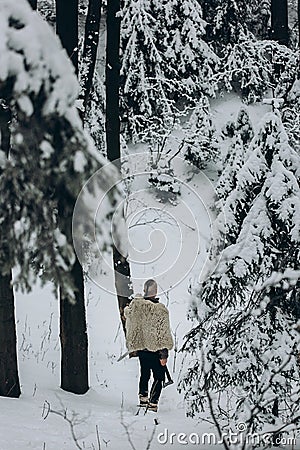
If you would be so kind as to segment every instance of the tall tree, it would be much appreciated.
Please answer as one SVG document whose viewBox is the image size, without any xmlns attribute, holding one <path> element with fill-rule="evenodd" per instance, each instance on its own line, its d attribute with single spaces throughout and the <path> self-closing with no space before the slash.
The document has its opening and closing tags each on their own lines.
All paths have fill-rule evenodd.
<svg viewBox="0 0 300 450">
<path fill-rule="evenodd" d="M 287 0 L 271 0 L 271 38 L 279 43 L 283 45 L 288 45 L 289 43 L 288 17 L 288 4 Z"/>
<path fill-rule="evenodd" d="M 291 424 L 299 416 L 300 400 L 293 397 L 293 391 L 299 383 L 299 372 L 296 361 L 298 341 L 295 337 L 294 325 L 299 319 L 299 304 L 295 299 L 299 298 L 299 282 L 290 287 L 281 287 L 276 274 L 299 271 L 299 247 L 300 239 L 298 213 L 300 206 L 299 168 L 300 160 L 299 154 L 290 146 L 279 115 L 268 113 L 261 122 L 261 126 L 250 145 L 241 168 L 237 174 L 235 185 L 224 201 L 223 209 L 216 221 L 216 240 L 213 246 L 213 257 L 221 250 L 215 269 L 203 284 L 194 312 L 200 322 L 189 336 L 187 351 L 203 351 L 201 358 L 195 358 L 183 382 L 193 390 L 186 394 L 191 401 L 190 413 L 195 414 L 217 392 L 234 400 L 224 415 L 220 409 L 217 414 L 222 424 L 231 418 L 235 422 L 244 415 L 249 432 L 260 431 L 262 423 L 269 423 L 276 420 L 279 431 L 281 422 L 275 419 L 278 413 L 277 401 L 292 405 Z M 282 410 L 279 415 L 283 421 Z M 273 278 L 273 285 L 268 281 Z"/>
<path fill-rule="evenodd" d="M 78 72 L 78 0 L 56 0 L 56 31 L 61 40 L 63 46 L 66 50 L 74 66 L 77 74 Z"/>
<path fill-rule="evenodd" d="M 60 331 L 61 353 L 61 389 L 78 394 L 85 394 L 89 388 L 88 375 L 88 343 L 85 302 L 84 276 L 82 267 L 76 254 L 74 264 L 71 271 L 74 286 L 75 296 L 75 301 L 71 303 L 67 295 L 66 297 L 61 289 L 60 292 Z M 78 0 L 71 0 L 67 2 L 63 0 L 56 0 L 56 30 L 61 40 L 62 45 L 66 50 L 75 68 L 76 73 L 78 73 Z M 72 215 L 76 199 L 69 197 L 67 192 L 62 191 L 60 194 L 70 201 L 68 206 L 64 201 L 64 207 L 59 203 L 58 215 L 66 234 L 71 241 L 72 237 Z"/>
<path fill-rule="evenodd" d="M 0 352 L 1 356 L 0 361 L 0 395 L 10 397 L 19 397 L 21 392 L 18 374 L 17 351 L 14 303 L 14 293 L 12 283 L 12 271 L 9 267 L 7 273 L 0 271 Z M 11 135 L 10 129 L 11 117 L 11 112 L 9 107 L 3 99 L 0 103 L 0 150 L 5 153 L 7 159 L 9 155 Z M 3 248 L 4 252 L 8 252 L 8 248 L 6 244 Z M 6 241 L 4 235 L 1 240 Z"/>
<path fill-rule="evenodd" d="M 2 200 L 0 204 L 1 229 L 0 242 L 0 274 L 9 275 L 10 268 L 18 265 L 18 271 L 13 283 L 24 290 L 30 291 L 33 277 L 54 282 L 55 293 L 60 286 L 62 318 L 61 338 L 62 346 L 62 387 L 77 393 L 84 393 L 88 387 L 87 372 L 87 342 L 83 295 L 83 278 L 82 269 L 74 252 L 72 232 L 72 214 L 74 205 L 83 185 L 105 162 L 86 138 L 74 104 L 78 94 L 78 82 L 73 72 L 73 67 L 62 51 L 51 29 L 37 14 L 33 14 L 25 0 L 12 5 L 10 0 L 1 0 L 0 5 L 1 26 L 0 35 L 4 45 L 2 51 L 5 56 L 2 63 L 3 75 L 0 81 L 0 96 L 13 111 L 11 158 L 7 159 L 4 152 L 0 150 L 0 195 Z M 90 216 L 85 207 L 77 221 L 81 230 Z M 112 171 L 105 169 L 101 183 L 106 191 L 105 179 L 110 180 Z M 12 323 L 9 311 L 0 312 L 6 320 Z M 2 298 L 11 304 L 8 293 L 3 293 Z M 5 348 L 1 339 L 1 358 Z M 112 203 L 119 201 L 113 193 Z M 24 39 L 24 33 L 32 38 Z M 27 79 L 27 84 L 18 82 Z M 100 182 L 92 188 L 100 187 Z"/>
<path fill-rule="evenodd" d="M 201 8 L 196 0 L 164 0 L 160 1 L 126 0 L 123 7 L 121 41 L 122 58 L 121 77 L 121 96 L 122 119 L 130 138 L 137 141 L 142 140 L 155 140 L 158 132 L 160 137 L 174 126 L 174 121 L 182 114 L 184 107 L 195 105 L 201 95 L 214 95 L 218 87 L 212 78 L 217 69 L 219 59 L 202 38 L 205 33 L 205 23 L 202 18 Z"/>
<path fill-rule="evenodd" d="M 106 131 L 107 153 L 108 159 L 116 164 L 120 169 L 120 95 L 119 91 L 120 81 L 120 18 L 117 14 L 120 10 L 120 0 L 108 0 L 107 7 L 107 35 L 106 58 Z M 127 255 L 123 255 L 121 250 L 113 246 L 113 260 L 115 275 L 115 284 L 121 321 L 125 332 L 125 321 L 123 313 L 130 296 L 132 295 L 130 267 L 127 259 Z"/>
</svg>

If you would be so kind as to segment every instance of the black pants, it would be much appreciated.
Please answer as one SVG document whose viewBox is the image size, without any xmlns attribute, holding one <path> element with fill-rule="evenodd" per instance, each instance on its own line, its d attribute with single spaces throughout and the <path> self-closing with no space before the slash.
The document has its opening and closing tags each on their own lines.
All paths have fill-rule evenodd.
<svg viewBox="0 0 300 450">
<path fill-rule="evenodd" d="M 138 351 L 138 355 L 140 363 L 140 373 L 139 390 L 139 394 L 146 396 L 148 395 L 148 386 L 152 370 L 154 380 L 151 389 L 149 396 L 149 400 L 153 403 L 158 403 L 162 388 L 162 383 L 165 378 L 165 368 L 161 365 L 158 352 L 153 352 L 142 350 L 143 351 Z"/>
</svg>

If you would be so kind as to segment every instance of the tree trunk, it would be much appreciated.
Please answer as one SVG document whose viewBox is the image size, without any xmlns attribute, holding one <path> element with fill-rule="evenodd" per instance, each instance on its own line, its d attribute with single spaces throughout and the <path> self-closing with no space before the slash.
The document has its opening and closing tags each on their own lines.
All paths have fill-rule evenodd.
<svg viewBox="0 0 300 450">
<path fill-rule="evenodd" d="M 300 0 L 298 0 L 298 5 L 296 6 L 298 6 L 297 10 L 298 14 L 298 45 L 300 48 Z"/>
<path fill-rule="evenodd" d="M 77 258 L 72 271 L 72 277 L 76 286 L 76 302 L 73 304 L 60 293 L 60 330 L 61 352 L 61 389 L 77 394 L 83 394 L 87 392 L 89 388 L 88 381 L 88 343 L 86 321 L 85 301 L 84 296 L 84 281 L 82 268 Z"/>
<path fill-rule="evenodd" d="M 124 309 L 129 302 L 130 302 L 129 297 L 133 294 L 132 287 L 131 279 L 130 266 L 127 258 L 121 254 L 115 246 L 113 246 L 113 257 L 115 280 L 115 284 L 117 295 L 119 311 L 120 317 L 124 332 L 125 334 L 125 322 Z"/>
<path fill-rule="evenodd" d="M 32 8 L 32 9 L 36 10 L 37 8 L 37 0 L 28 0 L 28 1 L 30 4 Z"/>
<path fill-rule="evenodd" d="M 16 332 L 15 323 L 14 300 L 14 294 L 12 284 L 12 275 L 11 269 L 7 275 L 0 274 L 0 396 L 19 398 L 21 392 L 18 373 Z M 10 147 L 10 129 L 11 113 L 4 101 L 0 101 L 0 135 L 1 137 L 0 146 L 8 158 Z"/>
<path fill-rule="evenodd" d="M 15 320 L 14 303 L 14 295 L 11 283 L 12 279 L 11 270 L 8 275 L 0 275 L 0 396 L 19 398 L 21 392 L 19 383 L 17 357 Z"/>
<path fill-rule="evenodd" d="M 83 120 L 85 115 L 90 93 L 92 88 L 93 79 L 96 62 L 99 39 L 99 34 L 102 4 L 102 0 L 89 0 L 88 11 L 85 26 L 85 34 L 82 60 L 84 68 L 84 72 L 81 76 L 81 83 L 82 91 L 80 97 L 83 101 Z"/>
<path fill-rule="evenodd" d="M 60 331 L 61 353 L 61 388 L 67 391 L 77 394 L 85 394 L 89 388 L 88 381 L 88 344 L 86 320 L 85 299 L 83 270 L 76 255 L 76 259 L 71 273 L 75 292 L 75 302 L 73 305 L 60 290 Z M 56 31 L 60 38 L 62 43 L 74 65 L 76 73 L 78 73 L 78 0 L 56 0 Z M 64 234 L 68 237 L 68 241 L 72 243 L 72 216 L 74 205 L 71 199 L 68 211 L 64 211 L 59 205 L 58 211 L 60 226 Z M 62 197 L 65 194 L 61 192 Z"/>
<path fill-rule="evenodd" d="M 107 34 L 106 57 L 106 128 L 107 150 L 108 158 L 112 161 L 116 161 L 116 165 L 120 168 L 120 128 L 119 105 L 120 68 L 120 58 L 119 54 L 120 42 L 120 28 L 121 18 L 116 16 L 120 9 L 120 0 L 108 0 L 107 5 Z"/>
<path fill-rule="evenodd" d="M 108 159 L 116 164 L 120 170 L 120 133 L 119 98 L 120 74 L 120 58 L 119 54 L 120 40 L 120 18 L 115 16 L 120 9 L 120 0 L 108 0 L 107 7 L 107 35 L 106 58 L 106 130 L 107 152 Z M 129 298 L 132 294 L 130 266 L 126 256 L 121 254 L 117 248 L 113 245 L 113 259 L 115 275 L 115 284 L 121 321 L 125 333 L 125 327 L 124 308 L 129 302 Z"/>
<path fill-rule="evenodd" d="M 78 73 L 78 0 L 56 0 L 56 31 L 61 41 L 62 45 L 66 50 L 75 68 L 76 73 Z"/>
<path fill-rule="evenodd" d="M 272 413 L 274 417 L 278 418 L 279 416 L 279 402 L 277 397 L 274 401 L 272 409 Z M 272 438 L 273 446 L 278 447 L 280 446 L 280 443 L 282 435 L 281 433 L 274 433 Z M 275 424 L 275 419 L 274 422 Z"/>
<path fill-rule="evenodd" d="M 271 0 L 271 39 L 275 40 L 279 43 L 283 45 L 289 45 L 288 17 L 288 7 L 287 0 Z"/>
</svg>

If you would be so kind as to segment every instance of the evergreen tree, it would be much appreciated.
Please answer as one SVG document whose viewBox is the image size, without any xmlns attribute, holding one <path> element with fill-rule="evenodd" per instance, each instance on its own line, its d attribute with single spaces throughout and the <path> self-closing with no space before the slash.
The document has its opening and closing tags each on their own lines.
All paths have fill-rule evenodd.
<svg viewBox="0 0 300 450">
<path fill-rule="evenodd" d="M 159 146 L 156 152 L 151 151 L 152 155 L 152 163 L 149 168 L 150 173 L 149 182 L 153 187 L 154 185 L 156 191 L 157 197 L 160 201 L 164 203 L 169 202 L 175 205 L 177 197 L 181 194 L 180 186 L 180 182 L 175 178 L 174 173 L 174 169 L 172 166 L 172 157 L 167 153 L 160 151 Z"/>
<path fill-rule="evenodd" d="M 225 56 L 227 46 L 232 45 L 238 42 L 241 34 L 248 34 L 247 21 L 251 10 L 249 4 L 246 0 L 215 0 L 212 2 L 205 0 L 203 0 L 203 9 L 205 12 L 204 18 L 208 22 L 206 38 L 211 44 L 219 56 Z"/>
<path fill-rule="evenodd" d="M 121 169 L 121 148 L 120 125 L 120 113 L 119 109 L 120 99 L 120 93 L 119 89 L 120 83 L 120 59 L 119 55 L 120 39 L 120 19 L 119 15 L 120 9 L 120 0 L 108 0 L 107 7 L 107 36 L 106 59 L 106 132 L 107 154 L 108 159 Z M 116 244 L 113 245 L 113 259 L 116 291 L 121 322 L 125 334 L 125 322 L 124 309 L 130 301 L 130 298 L 133 293 L 132 288 L 130 266 L 128 260 L 128 255 Z M 120 245 L 124 245 L 123 241 Z"/>
<path fill-rule="evenodd" d="M 73 250 L 72 225 L 72 212 L 77 197 L 86 179 L 106 163 L 97 154 L 83 132 L 81 123 L 74 106 L 78 93 L 78 85 L 71 66 L 52 31 L 38 15 L 33 13 L 25 0 L 20 0 L 16 5 L 7 0 L 2 0 L 0 4 L 1 23 L 0 38 L 3 43 L 0 82 L 0 97 L 4 99 L 12 110 L 14 119 L 12 130 L 12 145 L 8 159 L 2 149 L 0 155 L 1 230 L 0 249 L 1 276 L 10 276 L 11 267 L 19 266 L 18 274 L 14 282 L 16 286 L 28 291 L 32 289 L 32 285 L 35 277 L 40 277 L 42 281 L 50 280 L 54 283 L 56 292 L 59 285 L 63 299 L 74 301 L 78 292 L 78 263 Z M 71 377 L 81 375 L 79 366 L 82 361 L 77 361 L 72 369 Z M 86 215 L 81 218 L 83 226 L 86 221 Z"/>
<path fill-rule="evenodd" d="M 300 155 L 290 147 L 287 136 L 278 114 L 269 113 L 264 118 L 257 133 L 250 146 L 243 165 L 237 174 L 235 187 L 224 203 L 223 209 L 216 222 L 217 233 L 212 256 L 212 263 L 216 264 L 216 252 L 222 250 L 217 268 L 204 282 L 199 295 L 199 303 L 194 303 L 190 313 L 201 322 L 187 337 L 186 351 L 202 353 L 196 364 L 191 366 L 182 381 L 189 404 L 189 411 L 193 416 L 208 401 L 216 414 L 221 425 L 230 423 L 235 426 L 241 420 L 245 421 L 248 432 L 259 431 L 265 423 L 275 422 L 273 403 L 283 402 L 291 408 L 287 423 L 294 423 L 294 418 L 299 415 L 300 401 L 293 394 L 299 381 L 299 374 L 296 362 L 298 339 L 293 328 L 300 316 L 294 300 L 299 288 L 295 284 L 289 289 L 276 289 L 265 285 L 274 272 L 299 271 L 299 251 L 300 233 L 298 212 L 300 205 Z M 282 413 L 276 423 L 279 429 L 285 419 Z M 220 402 L 212 405 L 211 401 L 219 393 Z M 227 399 L 227 410 L 218 409 L 217 405 L 224 405 Z"/>
<path fill-rule="evenodd" d="M 131 1 L 125 0 L 122 14 L 121 39 L 122 60 L 121 75 L 121 115 L 128 125 L 129 136 L 134 139 L 150 137 L 155 131 L 169 129 L 184 106 L 194 104 L 196 99 L 203 93 L 213 95 L 216 87 L 212 80 L 212 76 L 216 69 L 218 59 L 203 40 L 204 28 L 204 23 L 201 17 L 201 10 L 196 0 L 165 0 L 161 1 L 137 0 Z"/>
<path fill-rule="evenodd" d="M 187 129 L 186 133 L 185 142 L 183 149 L 185 159 L 200 169 L 204 168 L 207 162 L 215 160 L 217 158 L 219 151 L 219 145 L 216 130 L 212 120 L 212 116 L 210 112 L 210 106 L 207 98 L 203 96 L 201 100 L 197 105 L 191 116 L 191 117 L 187 125 Z"/>
<path fill-rule="evenodd" d="M 83 394 L 87 392 L 88 388 L 88 346 L 85 301 L 84 278 L 83 270 L 76 254 L 75 261 L 71 270 L 71 274 L 75 292 L 75 301 L 72 305 L 68 298 L 60 288 L 60 332 L 61 354 L 61 389 L 78 394 Z M 56 0 L 56 31 L 61 40 L 61 42 L 74 66 L 77 75 L 78 73 L 78 50 L 79 46 L 78 39 L 78 0 L 64 1 Z M 69 204 L 62 208 L 58 205 L 58 212 L 59 222 L 64 221 L 64 226 L 71 239 L 72 221 L 72 213 L 76 202 L 69 197 Z M 93 74 L 89 74 L 83 77 L 83 114 L 84 116 L 88 93 L 87 89 L 88 87 L 87 79 Z M 89 46 L 85 39 L 84 54 L 86 60 Z"/>
<path fill-rule="evenodd" d="M 271 13 L 270 0 L 258 0 L 251 2 L 251 13 L 247 22 L 249 23 L 248 27 L 255 36 L 256 38 L 261 39 L 269 39 L 269 21 Z"/>
<path fill-rule="evenodd" d="M 256 40 L 251 33 L 245 34 L 241 33 L 238 41 L 234 44 L 227 47 L 227 53 L 223 60 L 224 62 L 222 69 L 218 74 L 218 78 L 220 85 L 225 87 L 229 91 L 234 89 L 240 92 L 244 99 L 251 103 L 260 100 L 263 96 L 268 88 L 275 88 L 278 82 L 279 76 L 279 72 L 274 71 L 274 67 L 284 67 L 291 58 L 292 51 L 285 46 L 283 46 L 274 41 L 264 41 Z"/>
<path fill-rule="evenodd" d="M 240 136 L 242 141 L 245 146 L 249 144 L 254 136 L 254 132 L 252 124 L 249 115 L 248 111 L 246 107 L 241 107 L 238 114 L 235 130 L 236 130 L 235 134 Z"/>
<path fill-rule="evenodd" d="M 224 159 L 224 168 L 219 179 L 216 187 L 216 191 L 219 198 L 226 198 L 236 186 L 237 178 L 239 171 L 243 165 L 246 151 L 254 135 L 252 124 L 247 109 L 242 106 L 239 112 L 236 123 L 230 124 L 230 128 L 227 124 L 228 131 L 226 132 L 227 136 L 230 130 L 230 137 L 233 137 L 233 141 L 230 144 L 226 155 Z"/>
<path fill-rule="evenodd" d="M 240 136 L 238 135 L 233 138 L 233 141 L 230 146 L 226 157 L 224 161 L 224 168 L 221 174 L 216 187 L 216 191 L 219 198 L 225 199 L 232 191 L 236 186 L 238 173 L 241 168 L 243 164 L 245 155 L 245 151 L 243 143 Z"/>
<path fill-rule="evenodd" d="M 281 104 L 280 109 L 282 115 L 282 119 L 292 145 L 300 151 L 300 132 L 299 134 L 300 127 L 300 82 L 299 57 L 300 55 L 299 50 L 292 53 L 289 60 L 287 62 L 284 69 L 281 73 L 280 78 L 274 92 L 275 97 L 282 99 L 283 103 Z"/>
<path fill-rule="evenodd" d="M 198 0 L 203 10 L 203 18 L 207 23 L 205 40 L 211 44 L 216 50 L 222 54 L 224 49 L 228 44 L 232 45 L 238 41 L 241 32 L 246 33 L 250 30 L 259 39 L 268 39 L 268 24 L 270 16 L 270 0 L 253 0 L 251 3 L 244 0 Z"/>
</svg>

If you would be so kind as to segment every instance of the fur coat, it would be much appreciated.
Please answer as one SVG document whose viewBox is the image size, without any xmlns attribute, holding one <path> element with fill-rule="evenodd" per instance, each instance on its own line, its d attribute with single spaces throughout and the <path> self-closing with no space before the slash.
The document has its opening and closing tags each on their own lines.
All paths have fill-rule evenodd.
<svg viewBox="0 0 300 450">
<path fill-rule="evenodd" d="M 125 309 L 124 313 L 126 320 L 126 344 L 129 352 L 146 349 L 153 352 L 166 348 L 169 350 L 173 348 L 173 339 L 171 333 L 169 321 L 169 313 L 167 308 L 161 303 L 154 303 L 150 300 L 143 299 L 142 295 L 138 294 Z"/>
</svg>

